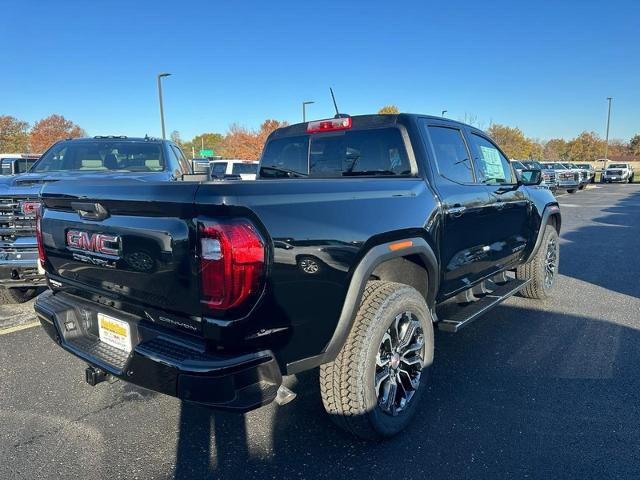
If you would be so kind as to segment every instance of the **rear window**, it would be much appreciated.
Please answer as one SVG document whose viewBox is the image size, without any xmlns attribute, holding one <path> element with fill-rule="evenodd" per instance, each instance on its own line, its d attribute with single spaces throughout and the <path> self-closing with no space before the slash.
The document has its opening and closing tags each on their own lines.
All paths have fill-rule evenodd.
<svg viewBox="0 0 640 480">
<path fill-rule="evenodd" d="M 232 174 L 257 174 L 258 168 L 258 163 L 234 163 L 232 169 Z"/>
<path fill-rule="evenodd" d="M 410 164 L 401 133 L 397 128 L 386 128 L 382 129 L 356 130 L 281 138 L 268 142 L 260 163 L 260 177 L 265 178 L 280 178 L 294 174 L 305 176 L 324 178 L 356 176 L 385 176 L 408 175 L 412 174 Z"/>
<path fill-rule="evenodd" d="M 615 168 L 622 169 L 627 168 L 627 165 L 625 164 L 612 164 L 607 167 L 608 168 Z"/>
<path fill-rule="evenodd" d="M 32 172 L 77 171 L 108 172 L 112 171 L 131 172 L 151 172 L 164 171 L 165 163 L 161 144 L 156 143 L 128 141 L 124 142 L 112 141 L 83 141 L 81 142 L 64 142 L 56 145 L 44 155 L 40 161 L 31 169 Z"/>
<path fill-rule="evenodd" d="M 211 172 L 213 176 L 223 176 L 225 175 L 227 170 L 228 162 L 214 162 L 211 169 Z"/>
</svg>

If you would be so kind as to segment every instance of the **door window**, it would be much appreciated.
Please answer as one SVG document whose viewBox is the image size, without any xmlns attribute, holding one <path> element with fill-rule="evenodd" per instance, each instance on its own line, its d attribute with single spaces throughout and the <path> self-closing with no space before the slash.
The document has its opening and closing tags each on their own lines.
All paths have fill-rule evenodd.
<svg viewBox="0 0 640 480">
<path fill-rule="evenodd" d="M 460 130 L 451 127 L 433 126 L 427 126 L 429 135 L 435 154 L 438 170 L 440 175 L 454 182 L 461 183 L 470 183 L 474 182 L 474 175 L 472 161 Z"/>
<path fill-rule="evenodd" d="M 509 162 L 496 146 L 489 140 L 472 132 L 471 140 L 475 145 L 477 153 L 476 157 L 479 176 L 481 177 L 479 180 L 487 184 L 500 184 L 505 183 L 510 184 L 515 183 L 512 170 Z"/>
</svg>

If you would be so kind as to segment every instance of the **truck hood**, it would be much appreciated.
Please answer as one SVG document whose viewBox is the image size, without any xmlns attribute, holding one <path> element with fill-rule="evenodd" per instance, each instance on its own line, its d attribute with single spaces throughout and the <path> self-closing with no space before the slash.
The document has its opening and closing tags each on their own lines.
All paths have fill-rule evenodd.
<svg viewBox="0 0 640 480">
<path fill-rule="evenodd" d="M 10 177 L 0 178 L 0 196 L 11 195 L 29 195 L 38 194 L 44 185 L 50 183 L 67 180 L 126 180 L 143 182 L 156 181 L 167 181 L 171 175 L 167 172 L 148 172 L 132 173 L 118 172 L 108 173 L 96 172 L 86 173 L 75 171 L 57 171 L 59 172 L 27 173 Z"/>
</svg>

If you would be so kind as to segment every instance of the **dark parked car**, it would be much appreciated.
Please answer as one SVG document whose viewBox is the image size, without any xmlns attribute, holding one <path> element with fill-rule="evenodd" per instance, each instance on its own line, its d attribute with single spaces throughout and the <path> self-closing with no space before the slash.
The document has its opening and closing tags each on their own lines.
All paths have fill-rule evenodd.
<svg viewBox="0 0 640 480">
<path fill-rule="evenodd" d="M 216 408 L 243 412 L 277 400 L 281 404 L 294 396 L 281 385 L 283 376 L 319 367 L 320 387 L 324 407 L 340 426 L 362 438 L 389 437 L 409 425 L 426 390 L 434 353 L 434 327 L 454 333 L 517 291 L 529 298 L 546 298 L 554 288 L 559 256 L 560 210 L 550 190 L 537 188 L 541 180 L 540 171 L 524 169 L 518 181 L 506 156 L 486 134 L 476 128 L 438 117 L 402 114 L 344 117 L 293 125 L 273 131 L 266 142 L 257 181 L 161 184 L 126 180 L 61 182 L 44 185 L 39 231 L 40 261 L 47 274 L 51 291 L 37 298 L 36 311 L 44 329 L 61 347 L 87 362 L 86 379 L 92 386 L 112 376 L 189 401 Z"/>
<path fill-rule="evenodd" d="M 46 285 L 43 272 L 38 272 L 37 261 L 38 254 L 35 235 L 36 222 L 35 217 L 39 204 L 38 194 L 43 185 L 65 180 L 93 179 L 97 181 L 112 181 L 120 179 L 134 179 L 136 185 L 152 181 L 170 181 L 180 179 L 183 173 L 190 173 L 190 168 L 179 147 L 171 142 L 147 138 L 97 137 L 65 140 L 53 145 L 27 173 L 14 176 L 0 177 L 0 301 L 13 303 L 27 301 L 35 295 L 38 287 Z"/>
<path fill-rule="evenodd" d="M 0 155 L 0 175 L 15 175 L 28 172 L 39 158 L 39 155 Z"/>
</svg>

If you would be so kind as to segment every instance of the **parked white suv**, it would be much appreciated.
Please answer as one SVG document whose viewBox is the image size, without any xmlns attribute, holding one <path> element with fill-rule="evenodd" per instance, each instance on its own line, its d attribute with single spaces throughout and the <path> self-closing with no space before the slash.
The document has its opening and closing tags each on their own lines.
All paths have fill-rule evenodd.
<svg viewBox="0 0 640 480">
<path fill-rule="evenodd" d="M 609 165 L 602 174 L 601 181 L 602 183 L 621 182 L 625 182 L 632 183 L 634 178 L 634 173 L 632 168 L 630 164 L 626 163 L 615 163 Z"/>
<path fill-rule="evenodd" d="M 226 159 L 224 160 L 215 160 L 210 163 L 210 169 L 212 178 L 216 179 L 233 178 L 238 179 L 238 175 L 243 180 L 255 180 L 257 174 L 259 162 L 258 161 L 235 159 Z"/>
</svg>

